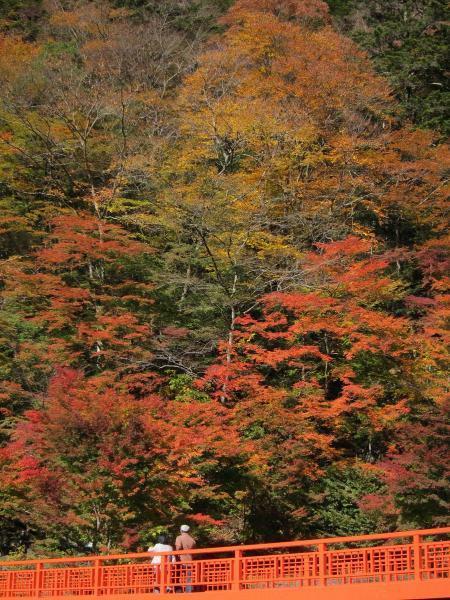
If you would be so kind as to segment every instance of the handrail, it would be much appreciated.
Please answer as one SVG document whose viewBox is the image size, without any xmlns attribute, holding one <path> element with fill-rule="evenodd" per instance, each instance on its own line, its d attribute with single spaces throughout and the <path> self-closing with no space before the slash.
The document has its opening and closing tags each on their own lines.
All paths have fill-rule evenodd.
<svg viewBox="0 0 450 600">
<path fill-rule="evenodd" d="M 0 562 L 0 600 L 35 600 L 40 598 L 62 600 L 67 597 L 89 596 L 93 600 L 122 600 L 126 596 L 142 598 L 145 594 L 158 593 L 163 596 L 194 591 L 220 592 L 220 598 L 227 598 L 228 592 L 251 591 L 251 598 L 260 600 L 262 590 L 273 590 L 275 595 L 266 596 L 266 600 L 277 598 L 288 588 L 320 588 L 321 599 L 329 587 L 342 586 L 338 598 L 347 598 L 347 585 L 371 584 L 373 591 L 377 591 L 376 585 L 400 584 L 409 599 L 412 588 L 421 598 L 424 587 L 431 585 L 442 595 L 433 597 L 448 597 L 448 585 L 450 581 L 450 527 L 378 534 L 327 538 L 178 551 L 133 553 Z M 193 553 L 193 558 L 173 562 L 168 556 L 181 556 Z M 363 542 L 397 540 L 397 542 L 368 545 Z M 152 563 L 151 556 L 161 556 L 160 561 Z"/>
<path fill-rule="evenodd" d="M 75 557 L 42 558 L 14 561 L 0 559 L 0 567 L 11 566 L 19 566 L 40 564 L 89 562 L 111 560 L 126 560 L 138 558 L 147 558 L 154 555 L 163 556 L 190 554 L 194 555 L 207 554 L 215 554 L 238 551 L 242 552 L 260 550 L 317 546 L 321 544 L 329 545 L 351 543 L 355 542 L 411 538 L 415 536 L 436 536 L 450 534 L 450 527 L 441 527 L 443 528 L 412 530 L 386 533 L 382 534 L 367 534 L 354 536 L 323 538 L 285 542 L 279 542 L 245 545 L 238 545 L 187 550 L 130 553 L 121 554 L 87 555 Z"/>
</svg>

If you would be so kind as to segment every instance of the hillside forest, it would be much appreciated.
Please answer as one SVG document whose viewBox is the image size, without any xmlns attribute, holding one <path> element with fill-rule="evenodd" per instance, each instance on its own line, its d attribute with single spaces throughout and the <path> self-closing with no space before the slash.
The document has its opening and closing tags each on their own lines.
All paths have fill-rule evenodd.
<svg viewBox="0 0 450 600">
<path fill-rule="evenodd" d="M 200 545 L 267 541 L 431 527 L 449 524 L 448 426 L 449 252 L 447 199 L 448 149 L 447 1 L 441 0 L 141 0 L 2 0 L 0 14 L 0 555 L 13 557 L 144 550 L 160 532 L 172 533 L 185 521 L 192 526 Z"/>
</svg>

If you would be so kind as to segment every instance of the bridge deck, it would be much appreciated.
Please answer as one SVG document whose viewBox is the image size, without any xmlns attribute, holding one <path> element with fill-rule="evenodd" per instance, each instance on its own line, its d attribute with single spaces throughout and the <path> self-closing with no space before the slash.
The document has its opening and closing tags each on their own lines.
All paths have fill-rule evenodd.
<svg viewBox="0 0 450 600">
<path fill-rule="evenodd" d="M 47 598 L 54 600 L 82 600 L 80 596 L 116 600 L 143 600 L 153 593 L 165 595 L 190 593 L 191 600 L 198 598 L 220 600 L 272 600 L 293 598 L 315 600 L 364 598 L 364 600 L 450 598 L 450 528 L 429 530 L 246 546 L 203 549 L 194 551 L 194 561 L 181 562 L 179 557 L 187 552 L 161 553 L 161 565 L 151 565 L 149 553 L 0 562 L 0 598 L 12 599 Z"/>
</svg>

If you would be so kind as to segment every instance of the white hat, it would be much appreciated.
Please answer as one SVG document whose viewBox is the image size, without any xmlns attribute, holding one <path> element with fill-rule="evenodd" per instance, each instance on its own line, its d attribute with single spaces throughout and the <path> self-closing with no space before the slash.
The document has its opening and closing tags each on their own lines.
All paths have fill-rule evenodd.
<svg viewBox="0 0 450 600">
<path fill-rule="evenodd" d="M 189 526 L 184 524 L 184 525 L 181 526 L 180 529 L 181 532 L 187 532 L 191 529 L 190 528 Z"/>
</svg>

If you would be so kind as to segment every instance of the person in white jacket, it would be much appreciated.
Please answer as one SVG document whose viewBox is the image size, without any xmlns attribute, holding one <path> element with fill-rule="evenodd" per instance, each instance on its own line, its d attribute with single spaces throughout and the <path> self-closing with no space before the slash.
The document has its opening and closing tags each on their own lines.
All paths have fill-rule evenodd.
<svg viewBox="0 0 450 600">
<path fill-rule="evenodd" d="M 166 543 L 167 541 L 165 535 L 161 535 L 157 537 L 157 542 L 155 545 L 148 548 L 148 552 L 169 552 L 173 550 L 172 546 Z M 156 581 L 158 582 L 160 579 L 160 575 L 161 555 L 155 554 L 152 558 L 151 563 L 155 569 Z M 175 557 L 170 555 L 168 557 L 168 562 L 174 562 Z M 160 589 L 156 587 L 154 589 L 154 593 L 160 593 Z M 170 591 L 170 588 L 167 588 L 167 591 Z"/>
</svg>

